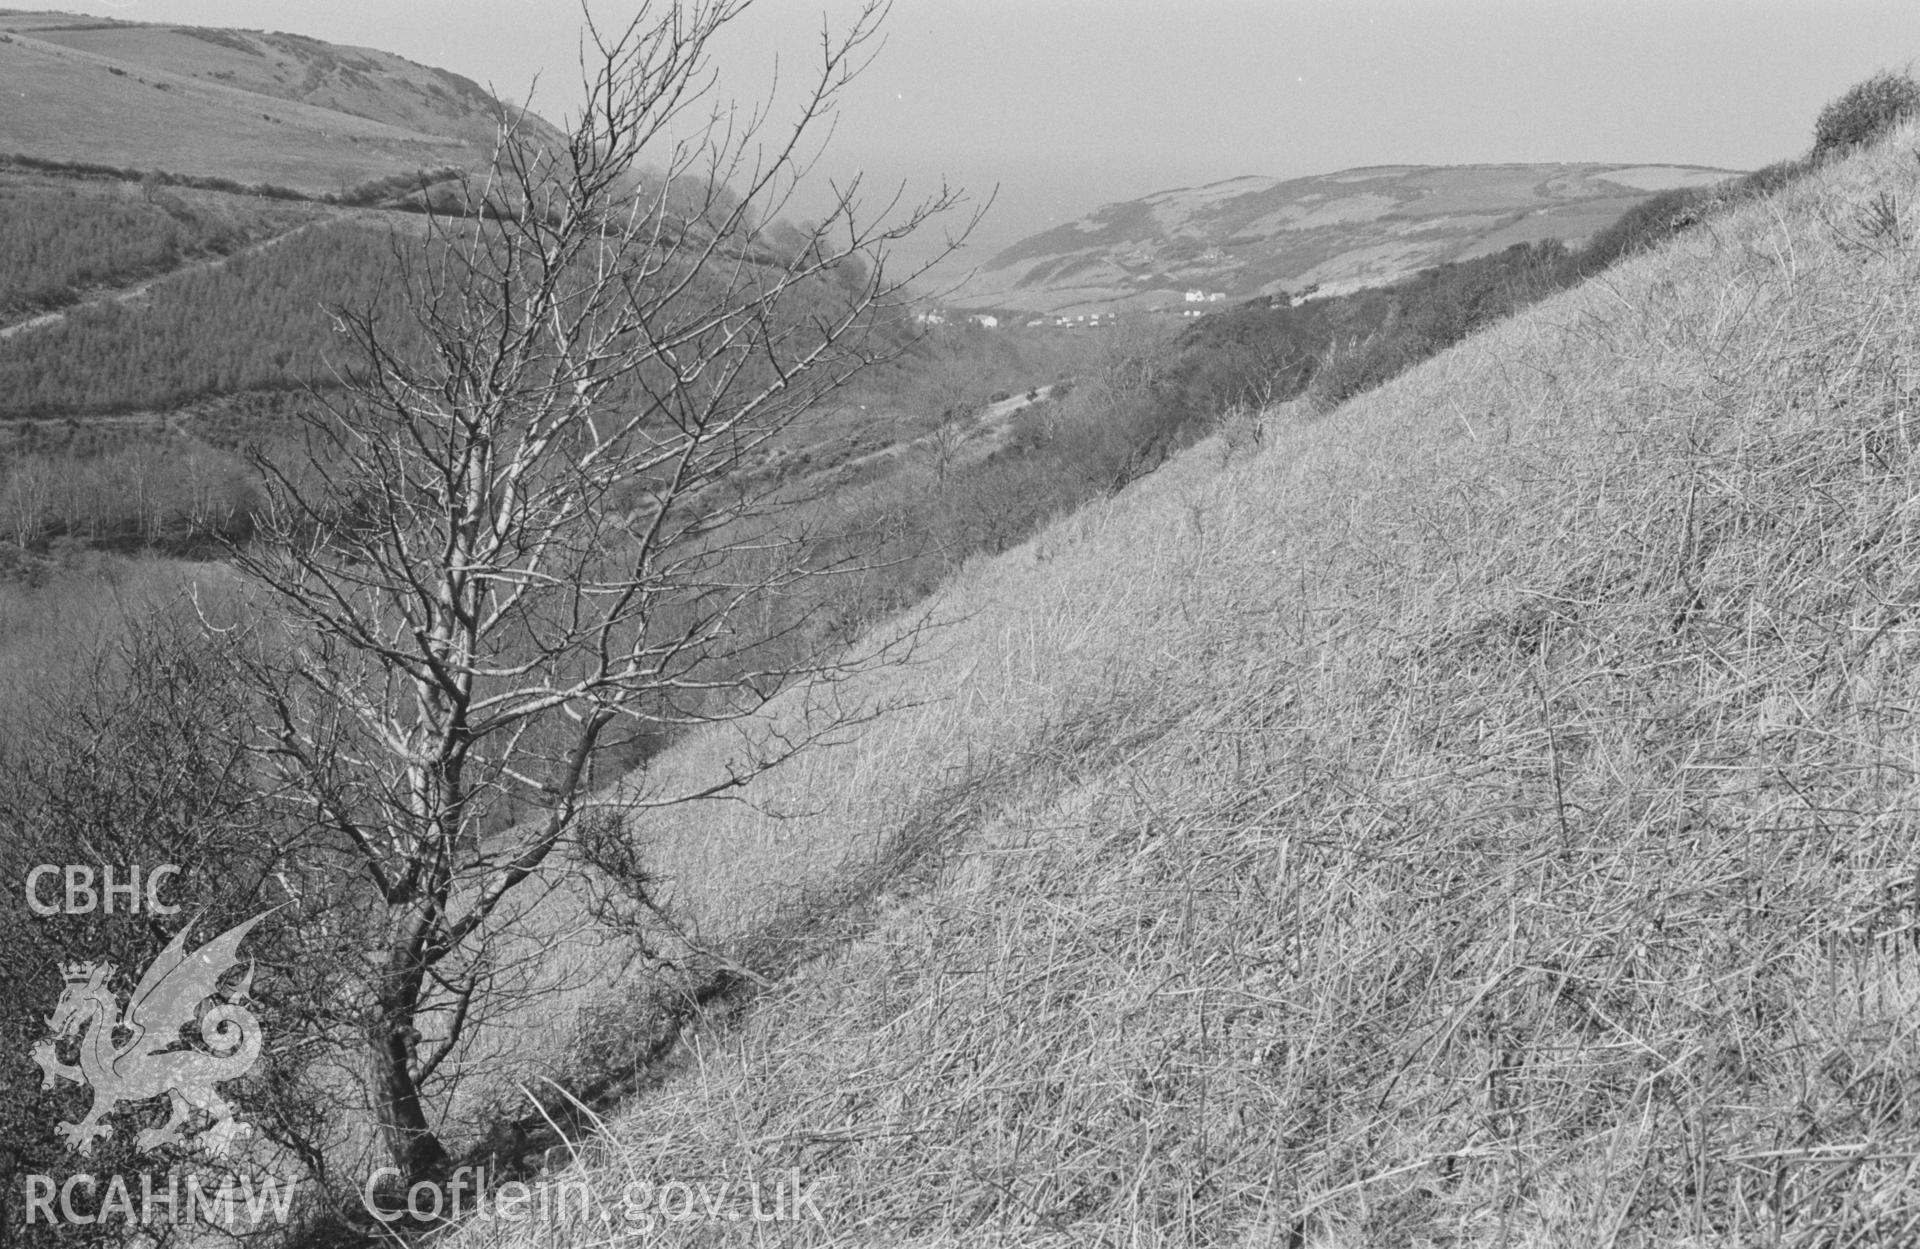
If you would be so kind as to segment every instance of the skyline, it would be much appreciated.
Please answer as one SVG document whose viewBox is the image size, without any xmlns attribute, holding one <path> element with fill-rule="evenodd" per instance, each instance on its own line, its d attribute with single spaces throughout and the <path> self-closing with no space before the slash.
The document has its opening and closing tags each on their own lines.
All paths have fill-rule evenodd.
<svg viewBox="0 0 1920 1249">
<path fill-rule="evenodd" d="M 1583 162 L 1685 164 L 1744 171 L 1806 151 L 1817 109 L 1855 80 L 1920 55 L 1920 18 L 1910 5 L 1877 0 L 1729 2 L 1725 0 L 1402 0 L 1336 4 L 1273 0 L 895 0 L 871 65 L 847 92 L 815 186 L 795 206 L 802 215 L 824 201 L 823 182 L 863 173 L 872 199 L 903 183 L 910 199 L 931 193 L 944 177 L 979 200 L 998 195 L 964 259 L 977 264 L 1003 246 L 1116 201 L 1243 176 L 1290 178 L 1367 165 Z M 473 78 L 510 100 L 531 97 L 536 111 L 558 122 L 574 102 L 579 8 L 569 0 L 429 0 L 402 8 L 373 0 L 72 0 L 16 6 L 131 20 L 275 29 L 390 51 Z M 825 21 L 844 30 L 857 4 L 759 0 L 715 48 L 720 92 L 748 104 L 764 98 L 777 68 L 789 83 Z M 594 0 L 595 17 L 611 21 L 633 7 Z"/>
</svg>

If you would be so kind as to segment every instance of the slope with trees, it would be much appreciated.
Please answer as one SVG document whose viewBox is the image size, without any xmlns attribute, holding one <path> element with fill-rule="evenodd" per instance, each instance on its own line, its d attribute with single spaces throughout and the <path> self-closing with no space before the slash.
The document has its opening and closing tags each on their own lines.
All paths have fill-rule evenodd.
<svg viewBox="0 0 1920 1249">
<path fill-rule="evenodd" d="M 610 32 L 591 27 L 586 109 L 561 150 L 509 123 L 494 163 L 464 194 L 503 206 L 485 220 L 427 218 L 423 230 L 389 236 L 387 280 L 331 295 L 331 322 L 358 360 L 290 414 L 305 439 L 255 451 L 263 496 L 248 534 L 229 545 L 233 611 L 204 609 L 230 712 L 202 736 L 231 755 L 203 784 L 248 795 L 241 860 L 257 869 L 300 946 L 296 963 L 338 978 L 319 990 L 293 971 L 311 1013 L 286 1015 L 290 1051 L 359 1052 L 370 1071 L 360 1100 L 405 1186 L 448 1167 L 444 1090 L 465 1077 L 471 1034 L 496 1006 L 503 936 L 611 815 L 729 791 L 808 746 L 811 737 L 753 742 L 722 781 L 692 791 L 609 796 L 596 790 L 594 763 L 624 739 L 741 717 L 795 682 L 825 693 L 847 673 L 897 657 L 896 645 L 848 654 L 780 613 L 780 601 L 858 561 L 858 549 L 825 556 L 791 525 L 793 500 L 739 479 L 736 468 L 875 361 L 897 352 L 902 280 L 885 265 L 885 247 L 954 205 L 946 195 L 885 221 L 868 220 L 853 192 L 809 231 L 774 225 L 814 128 L 862 64 L 883 9 L 867 7 L 844 35 L 828 38 L 797 124 L 765 146 L 760 127 L 715 119 L 693 137 L 681 127 L 707 107 L 709 45 L 748 5 L 731 0 L 642 15 Z M 316 247 L 370 254 L 330 226 L 257 257 L 285 274 L 184 275 L 161 299 L 197 300 L 199 333 L 264 314 L 257 304 L 217 312 L 228 281 L 294 304 Z M 152 348 L 237 377 L 250 363 L 222 358 L 217 336 L 203 351 L 184 338 Z M 315 1179 L 326 1143 L 288 1149 Z M 88 747 L 55 738 L 55 761 Z"/>
</svg>

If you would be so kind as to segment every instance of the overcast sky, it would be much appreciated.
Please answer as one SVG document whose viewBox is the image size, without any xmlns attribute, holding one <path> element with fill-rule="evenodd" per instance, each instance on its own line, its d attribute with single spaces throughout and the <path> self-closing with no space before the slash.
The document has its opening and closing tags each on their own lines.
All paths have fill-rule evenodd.
<svg viewBox="0 0 1920 1249">
<path fill-rule="evenodd" d="M 1805 150 L 1819 105 L 1870 72 L 1920 58 L 1920 0 L 896 0 L 875 62 L 847 99 L 822 170 L 930 191 L 943 175 L 977 193 L 1000 192 L 976 255 L 1118 199 L 1247 174 L 1294 177 L 1368 164 L 1579 161 L 1687 163 L 1746 170 Z M 557 120 L 575 101 L 576 0 L 76 0 L 40 6 L 128 19 L 278 29 L 387 50 L 462 73 L 517 99 L 540 74 L 535 109 Z M 788 78 L 813 53 L 823 16 L 840 23 L 854 7 L 842 0 L 761 0 L 736 26 L 720 57 L 724 91 L 745 98 L 763 94 L 777 55 Z M 633 7 L 594 0 L 595 13 L 610 16 Z"/>
</svg>

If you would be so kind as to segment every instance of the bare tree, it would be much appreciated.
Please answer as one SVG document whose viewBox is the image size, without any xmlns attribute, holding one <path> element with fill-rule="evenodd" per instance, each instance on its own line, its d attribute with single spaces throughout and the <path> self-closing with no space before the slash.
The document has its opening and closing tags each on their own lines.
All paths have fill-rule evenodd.
<svg viewBox="0 0 1920 1249">
<path fill-rule="evenodd" d="M 5 516 L 5 527 L 20 552 L 25 553 L 47 524 L 54 493 L 51 469 L 42 457 L 29 455 L 16 458 L 0 486 L 0 514 Z"/>
<path fill-rule="evenodd" d="M 977 420 L 986 402 L 978 361 L 968 353 L 968 329 L 941 333 L 934 341 L 936 358 L 923 372 L 922 401 L 928 409 L 928 431 L 923 440 L 925 459 L 937 485 L 943 485 L 959 465 L 964 445 L 976 431 Z M 982 330 L 968 328 L 976 337 Z"/>
<path fill-rule="evenodd" d="M 646 9 L 618 31 L 589 26 L 582 61 L 588 100 L 563 149 L 543 145 L 526 124 L 507 119 L 490 169 L 464 184 L 465 217 L 440 217 L 394 246 L 406 317 L 342 309 L 336 322 L 361 362 L 307 419 L 307 458 L 262 462 L 270 498 L 256 536 L 233 560 L 279 606 L 276 640 L 257 649 L 250 670 L 265 695 L 264 758 L 281 788 L 352 853 L 373 917 L 361 1020 L 371 1059 L 369 1098 L 394 1164 L 410 1182 L 447 1162 L 429 1091 L 485 1004 L 492 930 L 509 919 L 508 897 L 553 869 L 596 808 L 593 763 L 623 742 L 746 714 L 794 681 L 830 680 L 883 655 L 831 657 L 805 648 L 802 614 L 783 606 L 832 568 L 781 523 L 786 501 L 755 488 L 751 470 L 772 441 L 858 371 L 901 346 L 885 247 L 956 204 L 950 193 L 869 221 L 847 185 L 817 226 L 772 228 L 815 155 L 813 136 L 867 56 L 886 6 L 871 3 L 844 34 L 821 36 L 821 61 L 792 125 L 774 134 L 765 110 L 717 105 L 709 46 L 751 0 L 694 0 Z M 662 804 L 725 792 L 808 743 L 762 740 L 710 788 L 635 800 Z"/>
</svg>

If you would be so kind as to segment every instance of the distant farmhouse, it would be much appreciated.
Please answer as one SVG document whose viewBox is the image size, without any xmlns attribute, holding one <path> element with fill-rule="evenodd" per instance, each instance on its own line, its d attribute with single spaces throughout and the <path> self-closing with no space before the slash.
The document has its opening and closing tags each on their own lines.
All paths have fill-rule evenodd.
<svg viewBox="0 0 1920 1249">
<path fill-rule="evenodd" d="M 989 313 L 957 314 L 950 315 L 945 309 L 927 309 L 914 314 L 914 321 L 921 326 L 939 326 L 949 324 L 954 316 L 959 316 L 965 323 L 982 328 L 994 329 L 1002 325 L 999 315 Z"/>
</svg>

